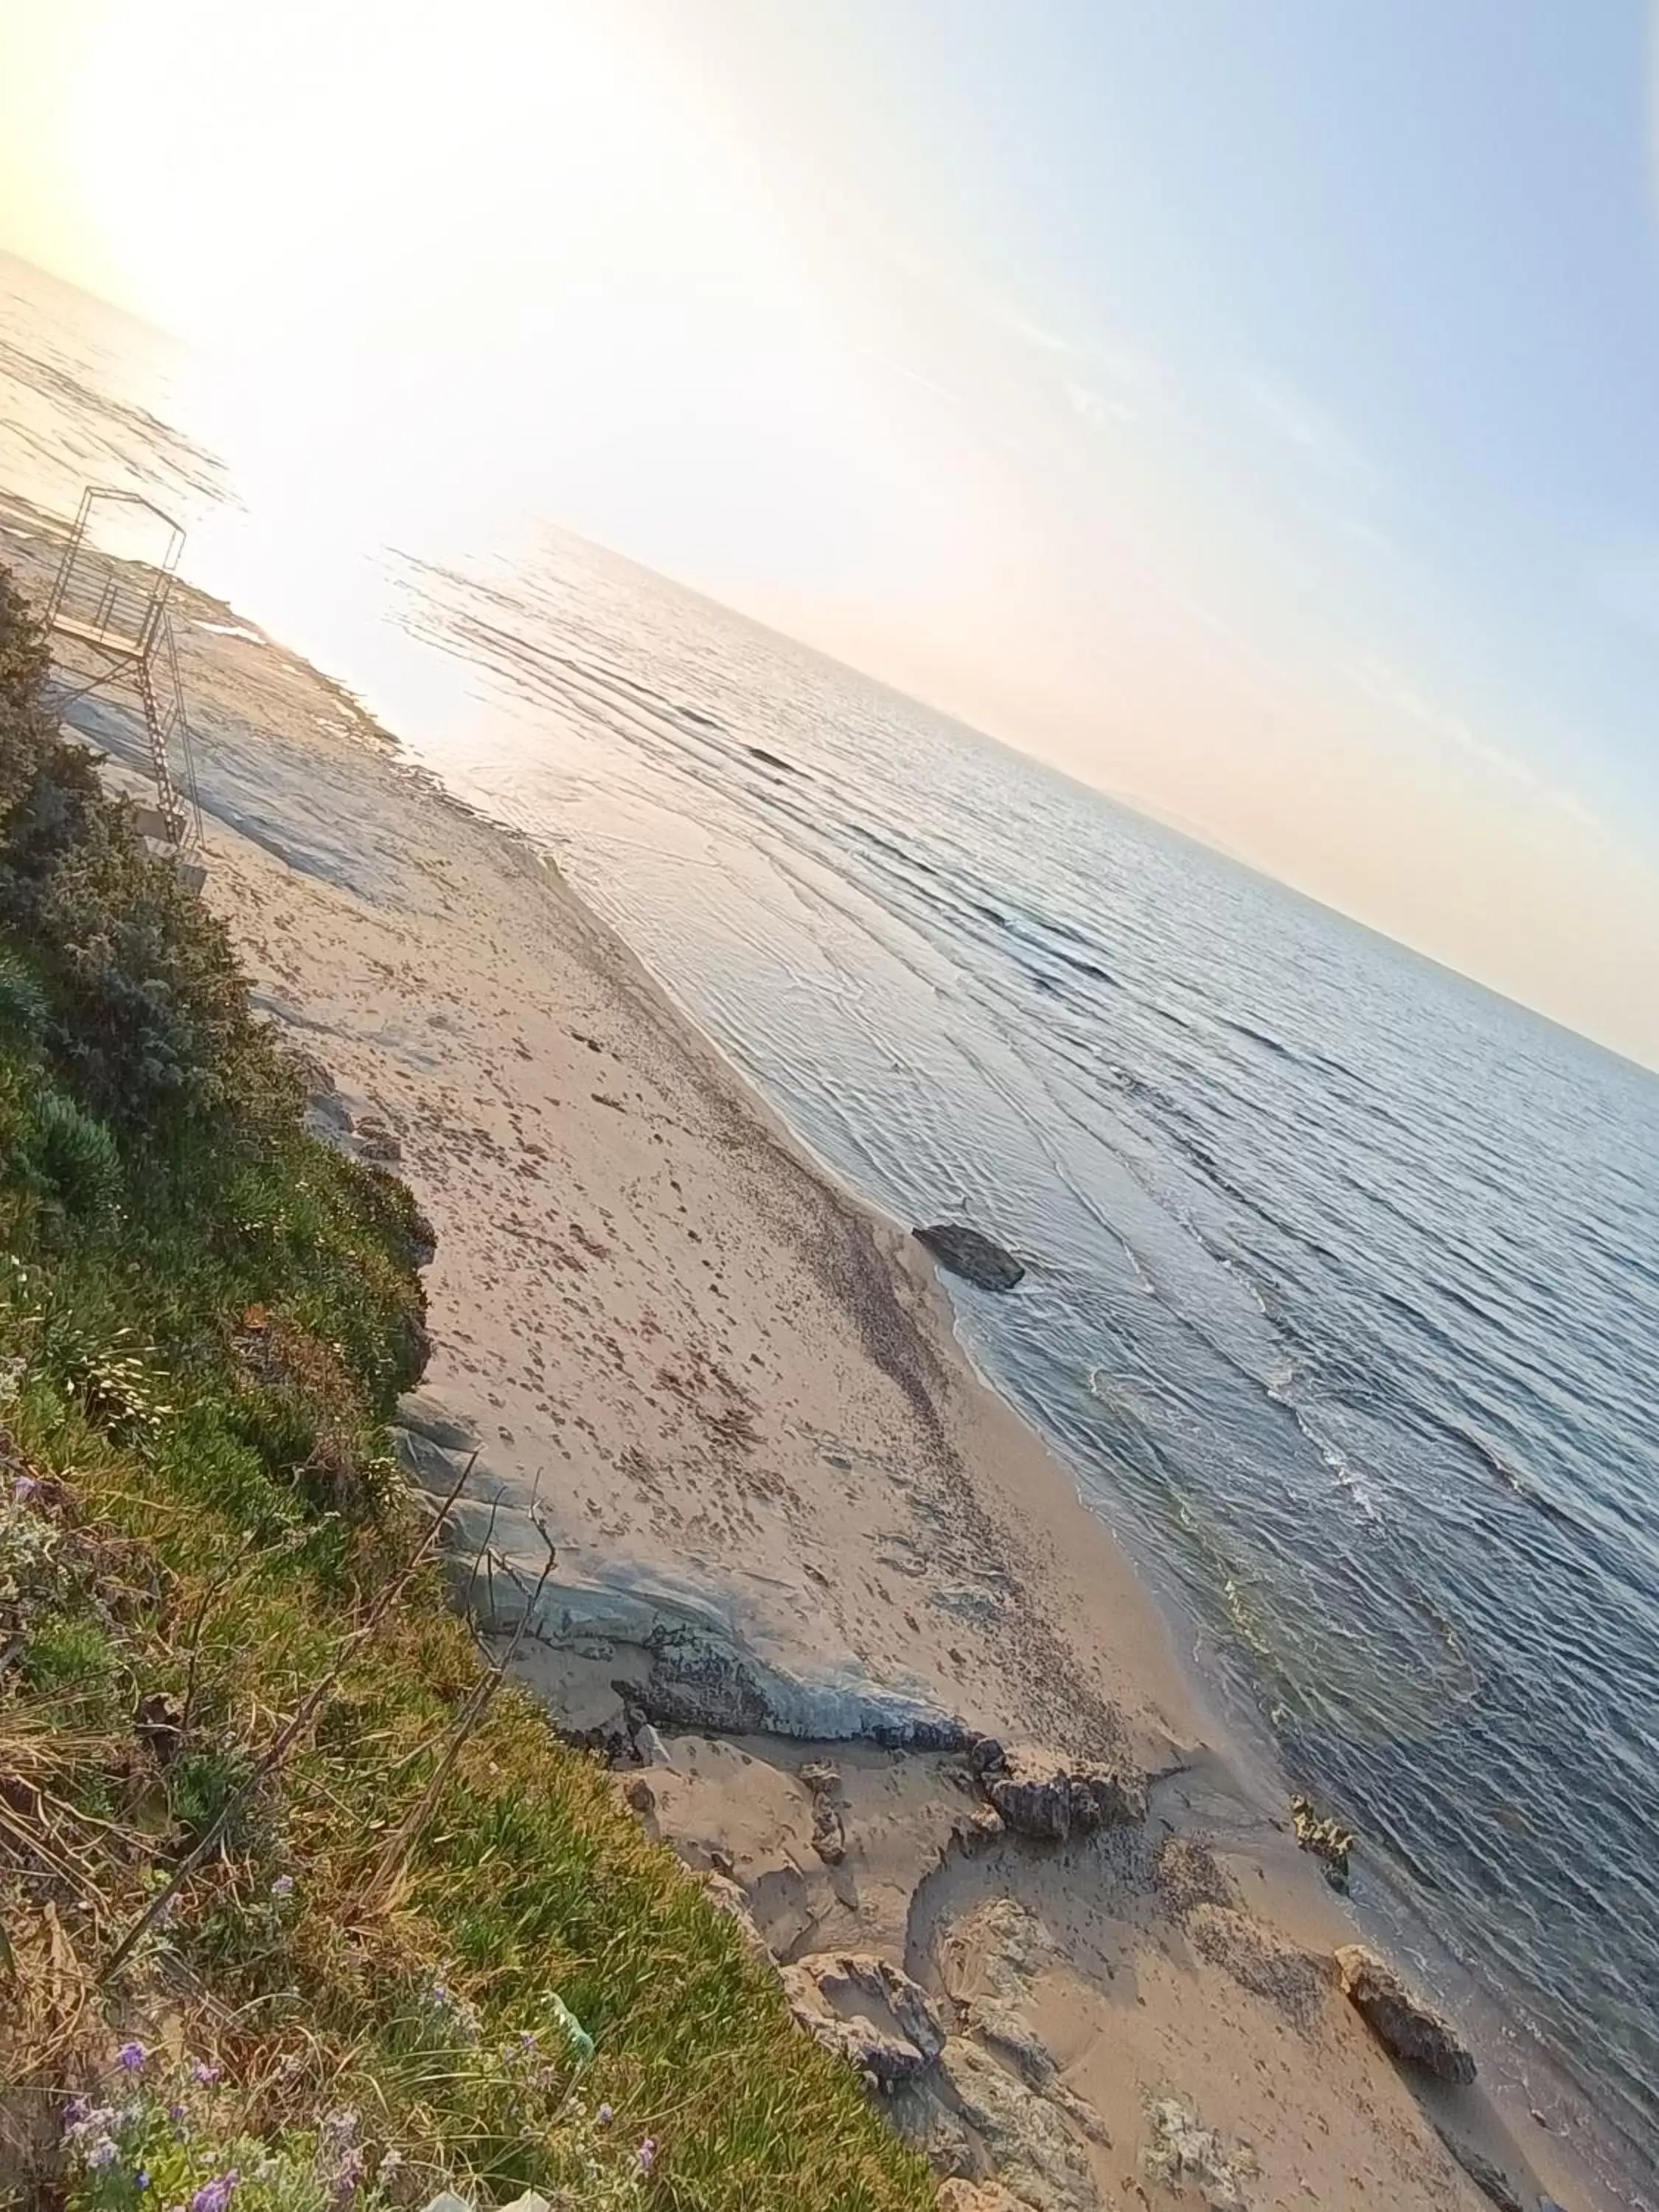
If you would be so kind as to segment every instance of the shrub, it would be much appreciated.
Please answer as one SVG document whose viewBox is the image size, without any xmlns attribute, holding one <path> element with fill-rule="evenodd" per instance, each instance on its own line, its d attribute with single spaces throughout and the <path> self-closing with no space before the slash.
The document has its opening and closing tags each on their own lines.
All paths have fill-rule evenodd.
<svg viewBox="0 0 1659 2212">
<path fill-rule="evenodd" d="M 56 1090 L 43 1087 L 33 1099 L 23 1135 L 23 1154 L 27 1169 L 37 1182 L 73 1217 L 92 1218 L 107 1211 L 117 1200 L 124 1182 L 121 1160 L 113 1135 L 107 1126 Z"/>
<path fill-rule="evenodd" d="M 31 1046 L 38 1046 L 44 1038 L 51 1020 L 50 996 L 38 975 L 22 957 L 14 950 L 0 947 L 0 1036 Z"/>
</svg>

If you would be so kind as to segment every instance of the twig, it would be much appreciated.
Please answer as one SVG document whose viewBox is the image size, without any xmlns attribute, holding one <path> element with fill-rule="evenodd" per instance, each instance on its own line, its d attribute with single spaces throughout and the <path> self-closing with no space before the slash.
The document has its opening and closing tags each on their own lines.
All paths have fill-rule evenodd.
<svg viewBox="0 0 1659 2212">
<path fill-rule="evenodd" d="M 375 1601 L 366 1618 L 343 1644 L 332 1667 L 319 1681 L 256 1765 L 174 1870 L 168 1881 L 120 1942 L 100 1973 L 101 1983 L 112 1979 L 145 1934 L 164 1914 L 183 1883 L 217 1843 L 256 1789 L 273 1771 L 311 1723 L 333 1691 L 347 1663 L 374 1632 L 428 1558 L 444 1523 L 471 1473 L 471 1461 L 450 1492 L 434 1521 L 408 1564 Z"/>
<path fill-rule="evenodd" d="M 483 1538 L 475 1554 L 467 1585 L 461 1601 L 461 1612 L 470 1617 L 471 1602 L 480 1565 L 489 1553 L 501 1495 L 499 1491 L 491 1501 L 489 1516 Z"/>
<path fill-rule="evenodd" d="M 216 1601 L 234 1582 L 258 1545 L 258 1534 L 252 1531 L 228 1568 L 204 1591 L 191 1626 L 185 1692 L 181 1704 L 180 1737 L 188 1731 L 195 1698 L 202 1643 L 209 1614 Z"/>
<path fill-rule="evenodd" d="M 464 1747 L 477 1729 L 525 1637 L 556 1560 L 556 1549 L 539 1519 L 535 1523 L 547 1549 L 547 1556 L 534 1589 L 504 1653 L 469 1696 L 453 1727 L 450 1740 L 419 1800 L 385 1847 L 362 1892 L 356 1911 L 366 1911 L 379 1893 L 389 1888 L 434 1811 Z"/>
</svg>

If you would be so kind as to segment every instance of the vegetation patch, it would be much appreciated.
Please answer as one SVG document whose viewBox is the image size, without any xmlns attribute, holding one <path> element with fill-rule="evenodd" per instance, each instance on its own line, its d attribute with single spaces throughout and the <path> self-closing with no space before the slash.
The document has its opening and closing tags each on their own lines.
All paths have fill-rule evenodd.
<svg viewBox="0 0 1659 2212">
<path fill-rule="evenodd" d="M 322 2212 L 326 2206 L 420 2204 L 447 2185 L 489 2204 L 535 2187 L 567 2206 L 873 2212 L 931 2203 L 927 2172 L 882 2126 L 849 2072 L 793 2030 L 772 1976 L 621 1805 L 605 1773 L 556 1741 L 533 1705 L 501 1681 L 445 1601 L 430 1520 L 395 1479 L 384 1425 L 426 1358 L 419 1262 L 431 1234 L 402 1184 L 307 1134 L 295 1069 L 256 1018 L 225 933 L 143 840 L 44 706 L 42 643 L 0 572 L 0 2199 L 93 2212 Z"/>
</svg>

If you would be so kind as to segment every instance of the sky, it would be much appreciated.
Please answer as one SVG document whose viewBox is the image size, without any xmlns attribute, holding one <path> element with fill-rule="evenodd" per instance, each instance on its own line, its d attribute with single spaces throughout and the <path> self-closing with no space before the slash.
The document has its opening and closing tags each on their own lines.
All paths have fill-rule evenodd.
<svg viewBox="0 0 1659 2212">
<path fill-rule="evenodd" d="M 1639 0 L 1394 0 L 1377 9 L 1310 0 L 0 0 L 0 244 L 191 342 L 200 412 L 255 500 L 349 537 L 480 550 L 540 516 L 575 528 L 923 697 L 1650 1063 L 1659 1066 L 1659 93 L 1653 20 Z"/>
</svg>

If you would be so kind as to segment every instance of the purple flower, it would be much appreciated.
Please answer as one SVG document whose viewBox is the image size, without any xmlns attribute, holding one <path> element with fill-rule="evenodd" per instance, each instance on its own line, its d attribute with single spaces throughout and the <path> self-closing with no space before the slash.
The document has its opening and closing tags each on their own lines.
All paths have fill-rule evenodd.
<svg viewBox="0 0 1659 2212">
<path fill-rule="evenodd" d="M 657 2139 L 653 2136 L 647 2136 L 637 2148 L 635 2156 L 641 2173 L 647 2175 L 651 2172 L 658 2155 L 659 2147 Z"/>
<path fill-rule="evenodd" d="M 137 2072 L 143 2069 L 146 2062 L 147 2054 L 144 2046 L 137 2041 L 129 2041 L 119 2047 L 117 2056 L 118 2065 L 126 2072 Z"/>
<path fill-rule="evenodd" d="M 270 1896 L 278 1899 L 285 1899 L 292 1895 L 295 1887 L 295 1881 L 292 1875 L 284 1873 L 276 1877 L 270 1885 Z"/>
<path fill-rule="evenodd" d="M 40 1480 L 33 1476 L 24 1474 L 15 1478 L 13 1487 L 13 1494 L 15 1501 L 21 1503 L 27 1502 L 37 1495 L 41 1486 Z"/>
<path fill-rule="evenodd" d="M 83 2124 L 88 2117 L 92 2108 L 89 2099 L 83 2095 L 77 2095 L 70 2100 L 64 2115 L 64 2128 L 66 2132 Z"/>
<path fill-rule="evenodd" d="M 147 2169 L 141 2169 L 135 2177 L 135 2185 L 140 2193 L 147 2191 L 151 2185 L 151 2178 Z"/>
<path fill-rule="evenodd" d="M 336 2202 L 348 2202 L 355 2193 L 365 2169 L 365 2152 L 357 2140 L 360 2116 L 351 2108 L 342 2108 L 326 2114 L 319 2125 L 317 2164 L 318 2176 Z"/>
<path fill-rule="evenodd" d="M 612 2106 L 607 2102 L 600 2104 L 596 2115 L 597 2124 L 602 2127 L 609 2127 L 614 2119 L 614 2112 Z"/>
<path fill-rule="evenodd" d="M 216 2085 L 222 2078 L 222 2069 L 217 2065 L 198 2060 L 193 2063 L 191 2069 L 191 2079 L 198 2087 L 210 2087 Z"/>
<path fill-rule="evenodd" d="M 240 2179 L 238 2169 L 230 2169 L 226 2172 L 211 2179 L 197 2190 L 190 2201 L 189 2212 L 224 2212 Z"/>
<path fill-rule="evenodd" d="M 115 2162 L 118 2155 L 118 2146 L 108 2136 L 103 2136 L 94 2142 L 87 2155 L 86 2163 L 89 2169 L 98 2172 L 106 2169 Z"/>
</svg>

